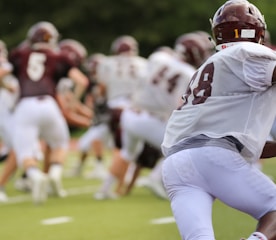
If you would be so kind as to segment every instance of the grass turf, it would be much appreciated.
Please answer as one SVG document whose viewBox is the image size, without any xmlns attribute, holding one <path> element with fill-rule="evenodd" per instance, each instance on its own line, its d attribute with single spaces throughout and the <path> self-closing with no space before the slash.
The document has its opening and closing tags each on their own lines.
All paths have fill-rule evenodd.
<svg viewBox="0 0 276 240">
<path fill-rule="evenodd" d="M 0 205 L 0 225 L 1 229 L 0 234 L 0 239 L 19 240 L 119 240 L 150 240 L 154 239 L 163 240 L 181 239 L 174 221 L 168 221 L 167 223 L 153 224 L 153 220 L 164 218 L 169 220 L 173 220 L 169 202 L 155 197 L 148 189 L 135 187 L 130 195 L 119 200 L 95 201 L 92 196 L 100 185 L 100 181 L 81 178 L 64 178 L 64 185 L 69 194 L 67 198 L 61 199 L 50 197 L 46 203 L 40 206 L 35 206 L 31 201 L 29 194 L 20 192 L 14 189 L 13 185 L 15 177 L 7 185 L 6 190 L 12 201 L 9 203 Z M 246 237 L 255 229 L 256 221 L 252 219 L 248 216 L 226 206 L 217 200 L 214 205 L 213 218 L 215 233 L 217 239 L 230 240 L 239 239 L 242 237 Z M 264 172 L 276 178 L 276 159 L 268 159 L 264 164 Z M 42 221 L 46 219 L 58 218 L 67 216 L 68 222 L 44 225 Z M 71 152 L 65 167 L 70 168 L 76 156 L 76 152 Z M 88 164 L 87 168 L 91 168 Z"/>
</svg>

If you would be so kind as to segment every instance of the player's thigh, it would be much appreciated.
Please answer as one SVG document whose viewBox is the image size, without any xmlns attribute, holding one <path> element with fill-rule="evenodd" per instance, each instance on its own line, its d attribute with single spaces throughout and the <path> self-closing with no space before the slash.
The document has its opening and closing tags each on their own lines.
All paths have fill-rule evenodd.
<svg viewBox="0 0 276 240">
<path fill-rule="evenodd" d="M 126 131 L 137 138 L 149 143 L 150 144 L 158 148 L 160 148 L 163 139 L 166 123 L 158 118 L 148 113 L 143 111 L 141 112 L 137 112 L 129 110 L 128 111 L 124 111 L 122 117 L 122 131 Z"/>
<path fill-rule="evenodd" d="M 78 146 L 80 147 L 78 148 L 84 151 L 88 151 L 90 149 L 93 142 L 98 140 L 99 141 L 103 142 L 106 145 L 109 138 L 110 132 L 109 127 L 105 124 L 99 124 L 88 129 L 88 131 L 83 134 L 79 140 Z"/>
<path fill-rule="evenodd" d="M 42 139 L 46 141 L 48 145 L 54 148 L 57 147 L 63 147 L 67 148 L 68 146 L 69 141 L 70 137 L 69 129 L 65 119 L 59 110 L 55 112 L 52 112 L 52 114 L 48 121 L 45 121 L 42 128 L 41 129 L 41 135 Z"/>
<path fill-rule="evenodd" d="M 193 159 L 189 155 L 189 149 L 172 155 L 163 162 L 162 169 L 163 182 L 171 202 L 171 207 L 180 233 L 183 239 L 198 239 L 199 236 L 206 236 L 206 239 L 214 239 L 214 235 L 212 225 L 212 207 L 214 199 L 205 189 L 200 187 L 197 183 L 200 178 L 192 163 Z"/>
<path fill-rule="evenodd" d="M 37 148 L 37 144 L 39 140 L 39 130 L 37 126 L 33 125 L 25 125 L 27 126 L 17 127 L 13 134 L 11 140 L 13 150 L 14 149 L 17 159 L 19 165 L 21 165 L 26 158 L 35 158 L 36 160 Z"/>
<path fill-rule="evenodd" d="M 201 182 L 201 186 L 205 188 L 214 196 L 234 208 L 247 213 L 253 217 L 258 219 L 270 210 L 276 210 L 276 188 L 274 183 L 270 179 L 254 166 L 245 161 L 238 152 L 218 147 L 205 147 L 200 151 L 193 150 L 194 165 L 197 171 L 202 177 L 202 179 L 208 179 L 208 181 Z"/>
<path fill-rule="evenodd" d="M 122 142 L 121 153 L 123 158 L 128 161 L 135 161 L 142 151 L 144 146 L 144 141 L 141 140 L 131 133 L 127 131 L 122 130 L 121 133 Z"/>
</svg>

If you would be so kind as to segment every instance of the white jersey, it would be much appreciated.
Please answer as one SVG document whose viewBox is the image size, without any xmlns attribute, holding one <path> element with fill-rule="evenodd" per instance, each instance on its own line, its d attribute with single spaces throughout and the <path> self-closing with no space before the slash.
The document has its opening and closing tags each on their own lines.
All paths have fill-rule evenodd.
<svg viewBox="0 0 276 240">
<path fill-rule="evenodd" d="M 74 81 L 71 79 L 67 77 L 62 77 L 64 78 L 61 78 L 56 87 L 58 93 L 63 93 L 72 92 L 74 87 Z"/>
<path fill-rule="evenodd" d="M 139 56 L 118 55 L 114 56 L 107 57 L 99 63 L 97 70 L 97 80 L 102 83 L 106 85 L 107 89 L 107 93 L 108 105 L 111 107 L 122 107 L 129 106 L 130 97 L 140 84 L 140 81 L 145 77 L 147 62 L 145 58 Z"/>
<path fill-rule="evenodd" d="M 19 87 L 18 80 L 12 75 L 6 75 L 5 77 L 4 75 L 3 82 L 4 82 L 8 85 L 13 86 L 15 90 L 15 92 L 11 92 L 5 88 L 0 88 L 0 116 L 2 116 L 2 114 L 6 114 L 6 112 L 10 112 L 14 108 L 19 96 Z"/>
<path fill-rule="evenodd" d="M 19 87 L 18 80 L 12 75 L 5 75 L 2 80 L 6 83 L 4 84 L 7 85 L 13 86 L 15 92 L 11 92 L 5 88 L 0 88 L 0 139 L 4 142 L 7 147 L 11 147 L 11 142 L 12 132 L 14 128 L 12 121 L 12 111 L 13 111 L 18 99 L 19 95 Z"/>
<path fill-rule="evenodd" d="M 11 74 L 7 74 L 1 79 L 0 80 L 0 116 L 4 115 L 2 114 L 7 114 L 14 106 L 17 100 L 19 93 L 19 85 L 17 79 Z M 0 59 L 0 68 L 6 71 L 10 71 L 11 72 L 13 68 L 12 64 L 5 59 Z M 7 89 L 1 85 L 9 86 L 13 87 L 16 92 L 12 93 Z"/>
<path fill-rule="evenodd" d="M 168 119 L 173 110 L 175 110 L 180 104 L 183 91 L 185 91 L 195 71 L 194 67 L 188 64 L 181 61 L 170 53 L 162 51 L 157 51 L 150 55 L 148 59 L 148 67 L 147 76 L 144 80 L 142 87 L 135 91 L 133 97 L 133 104 L 136 108 L 145 110 L 151 113 L 164 119 Z"/>
<path fill-rule="evenodd" d="M 169 149 L 181 141 L 191 137 L 203 134 L 212 138 L 220 138 L 226 136 L 232 136 L 239 140 L 244 146 L 241 152 L 242 156 L 250 161 L 254 161 L 258 160 L 270 131 L 276 114 L 275 101 L 276 103 L 276 86 L 272 84 L 272 77 L 276 62 L 276 55 L 274 51 L 266 47 L 259 44 L 247 42 L 242 42 L 236 45 L 220 51 L 209 58 L 199 69 L 190 84 L 188 90 L 184 96 L 185 102 L 182 108 L 173 112 L 168 123 L 162 146 L 163 153 L 166 155 Z"/>
</svg>

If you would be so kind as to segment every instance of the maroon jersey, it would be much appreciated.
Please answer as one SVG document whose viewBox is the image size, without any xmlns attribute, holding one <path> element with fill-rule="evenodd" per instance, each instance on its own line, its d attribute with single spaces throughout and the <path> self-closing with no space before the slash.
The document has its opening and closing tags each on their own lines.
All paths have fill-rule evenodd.
<svg viewBox="0 0 276 240">
<path fill-rule="evenodd" d="M 46 48 L 34 49 L 30 47 L 18 47 L 10 52 L 9 60 L 14 65 L 13 74 L 19 79 L 20 89 L 20 98 L 33 96 L 50 95 L 55 97 L 56 93 L 56 86 L 58 82 L 62 77 L 66 77 L 70 69 L 74 67 L 74 63 L 66 55 L 59 51 L 52 49 Z"/>
</svg>

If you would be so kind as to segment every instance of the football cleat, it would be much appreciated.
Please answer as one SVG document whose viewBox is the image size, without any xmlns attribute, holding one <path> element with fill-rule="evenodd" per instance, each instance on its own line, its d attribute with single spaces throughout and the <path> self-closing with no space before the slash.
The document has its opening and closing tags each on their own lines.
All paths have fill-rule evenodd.
<svg viewBox="0 0 276 240">
<path fill-rule="evenodd" d="M 61 179 L 62 181 L 59 170 L 55 169 L 50 169 L 48 176 L 49 176 L 50 185 L 52 194 L 54 195 L 62 198 L 67 196 L 67 192 L 63 189 Z M 49 189 L 48 190 L 49 192 Z"/>
<path fill-rule="evenodd" d="M 116 200 L 120 197 L 115 193 L 110 191 L 111 192 L 106 192 L 98 191 L 100 192 L 96 192 L 94 195 L 94 199 L 97 200 Z"/>
<path fill-rule="evenodd" d="M 36 175 L 36 177 L 32 179 L 32 197 L 33 201 L 35 204 L 39 204 L 44 203 L 47 199 L 48 196 L 47 193 L 48 180 L 47 176 L 43 173 Z"/>
<path fill-rule="evenodd" d="M 0 203 L 3 203 L 8 202 L 8 197 L 4 191 L 0 191 Z"/>
<path fill-rule="evenodd" d="M 106 170 L 104 165 L 97 163 L 95 167 L 91 172 L 86 174 L 86 178 L 89 179 L 95 179 L 104 180 L 108 175 L 108 171 Z"/>
<path fill-rule="evenodd" d="M 30 179 L 29 178 L 25 178 L 21 177 L 17 179 L 14 184 L 15 189 L 19 191 L 26 192 L 30 192 L 32 188 L 32 183 Z"/>
</svg>

